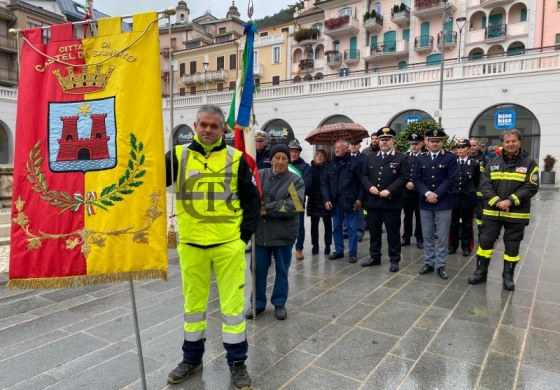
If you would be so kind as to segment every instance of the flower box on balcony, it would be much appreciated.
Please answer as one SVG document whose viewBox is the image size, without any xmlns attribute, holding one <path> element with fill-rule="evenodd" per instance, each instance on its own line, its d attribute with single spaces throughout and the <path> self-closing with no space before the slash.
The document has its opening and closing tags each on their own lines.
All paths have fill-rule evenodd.
<svg viewBox="0 0 560 390">
<path fill-rule="evenodd" d="M 301 29 L 295 32 L 293 35 L 294 40 L 299 43 L 300 42 L 306 40 L 316 40 L 319 38 L 320 34 L 320 30 L 316 28 L 307 28 L 305 29 Z"/>
<path fill-rule="evenodd" d="M 350 19 L 350 15 L 347 15 L 343 16 L 326 20 L 324 24 L 327 29 L 331 30 L 339 28 L 349 23 Z"/>
</svg>

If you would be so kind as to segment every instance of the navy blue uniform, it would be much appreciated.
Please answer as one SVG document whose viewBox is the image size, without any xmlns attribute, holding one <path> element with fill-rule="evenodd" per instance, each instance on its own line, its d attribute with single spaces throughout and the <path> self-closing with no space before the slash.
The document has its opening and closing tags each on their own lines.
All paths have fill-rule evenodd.
<svg viewBox="0 0 560 390">
<path fill-rule="evenodd" d="M 422 229 L 421 226 L 419 204 L 419 198 L 418 193 L 415 188 L 411 190 L 407 189 L 405 185 L 403 192 L 403 209 L 404 213 L 403 226 L 403 232 L 402 236 L 403 240 L 403 244 L 409 244 L 411 236 L 414 235 L 417 243 L 423 243 Z M 417 156 L 411 152 L 407 152 L 406 155 L 410 169 L 410 173 L 408 181 L 412 183 Z M 413 217 L 415 220 L 415 226 L 413 231 Z M 425 154 L 425 152 L 420 152 L 419 155 Z"/>
</svg>

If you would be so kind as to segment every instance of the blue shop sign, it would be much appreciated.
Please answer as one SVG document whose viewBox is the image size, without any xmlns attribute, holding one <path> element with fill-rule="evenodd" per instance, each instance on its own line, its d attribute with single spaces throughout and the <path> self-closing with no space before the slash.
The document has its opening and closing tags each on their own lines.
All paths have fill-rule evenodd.
<svg viewBox="0 0 560 390">
<path fill-rule="evenodd" d="M 495 112 L 495 123 L 494 125 L 496 129 L 502 130 L 511 129 L 515 127 L 516 118 L 516 114 L 514 110 L 504 110 Z"/>
<path fill-rule="evenodd" d="M 414 122 L 422 120 L 420 115 L 414 115 L 412 116 L 407 116 L 404 118 L 404 122 L 405 126 L 409 124 Z"/>
</svg>

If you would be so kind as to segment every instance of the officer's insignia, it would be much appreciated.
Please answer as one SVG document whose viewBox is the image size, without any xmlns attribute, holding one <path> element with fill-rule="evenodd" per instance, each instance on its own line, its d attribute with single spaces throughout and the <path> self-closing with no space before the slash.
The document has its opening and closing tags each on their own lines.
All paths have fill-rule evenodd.
<svg viewBox="0 0 560 390">
<path fill-rule="evenodd" d="M 49 103 L 49 126 L 48 133 L 49 145 L 49 167 L 53 172 L 92 171 L 111 169 L 116 166 L 116 143 L 115 98 L 111 97 L 97 100 L 61 103 Z"/>
<path fill-rule="evenodd" d="M 418 138 L 418 135 L 414 133 L 410 136 L 414 139 Z"/>
<path fill-rule="evenodd" d="M 490 170 L 493 171 L 497 171 L 499 170 L 499 166 L 490 166 Z"/>
<path fill-rule="evenodd" d="M 390 133 L 391 129 L 386 127 L 382 129 L 382 131 L 385 135 L 386 134 Z"/>
<path fill-rule="evenodd" d="M 438 136 L 438 131 L 439 130 L 435 129 L 433 131 L 433 136 L 436 137 Z"/>
<path fill-rule="evenodd" d="M 527 173 L 527 168 L 525 167 L 518 167 L 517 169 L 516 167 L 516 172 L 521 173 Z"/>
</svg>

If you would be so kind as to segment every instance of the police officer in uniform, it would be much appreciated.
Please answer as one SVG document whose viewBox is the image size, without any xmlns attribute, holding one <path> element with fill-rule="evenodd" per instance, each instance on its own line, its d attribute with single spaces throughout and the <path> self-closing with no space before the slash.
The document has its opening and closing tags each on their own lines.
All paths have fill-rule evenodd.
<svg viewBox="0 0 560 390">
<path fill-rule="evenodd" d="M 270 155 L 270 150 L 268 147 L 268 135 L 265 131 L 261 130 L 256 130 L 255 133 L 256 155 L 256 159 L 257 169 L 271 168 Z"/>
<path fill-rule="evenodd" d="M 470 143 L 469 158 L 476 161 L 479 165 L 480 173 L 481 177 L 486 166 L 488 159 L 485 155 L 480 149 L 479 145 L 480 141 L 475 137 L 471 137 L 469 140 Z M 484 204 L 483 194 L 479 191 L 477 186 L 477 193 L 476 191 L 478 201 L 475 207 L 476 222 L 479 226 L 482 221 L 482 212 Z"/>
<path fill-rule="evenodd" d="M 478 201 L 476 192 L 480 179 L 480 171 L 478 163 L 474 160 L 468 158 L 469 153 L 470 143 L 468 139 L 460 138 L 456 142 L 459 166 L 457 179 L 453 188 L 453 203 L 452 216 L 449 239 L 449 248 L 448 253 L 453 254 L 457 251 L 459 244 L 459 232 L 461 229 L 461 241 L 462 255 L 466 257 L 470 255 L 474 247 L 473 232 L 473 222 L 474 210 Z"/>
<path fill-rule="evenodd" d="M 418 273 L 422 275 L 433 272 L 435 268 L 439 277 L 443 279 L 449 279 L 445 268 L 448 251 L 448 241 L 449 229 L 451 221 L 452 203 L 451 191 L 455 182 L 458 169 L 456 156 L 443 150 L 443 139 L 446 135 L 443 129 L 431 129 L 426 131 L 425 135 L 428 151 L 427 155 L 417 157 L 413 178 L 414 183 L 420 196 L 419 203 L 424 243 L 425 264 Z M 439 237 L 436 248 L 434 233 Z"/>
<path fill-rule="evenodd" d="M 422 154 L 426 153 L 424 149 L 423 139 L 417 134 L 411 134 L 408 140 L 410 144 L 410 151 L 406 153 L 410 170 L 409 179 L 403 191 L 403 207 L 404 215 L 403 226 L 404 224 L 401 246 L 406 246 L 410 245 L 410 239 L 413 234 L 415 235 L 417 248 L 423 249 L 423 242 L 421 222 L 420 218 L 419 199 L 418 194 L 414 185 L 412 178 L 417 157 Z M 413 232 L 413 219 L 415 219 L 415 226 Z"/>
<path fill-rule="evenodd" d="M 382 227 L 383 223 L 386 228 L 391 272 L 398 272 L 401 257 L 400 230 L 403 189 L 407 182 L 410 174 L 408 159 L 405 155 L 394 151 L 395 138 L 396 134 L 394 130 L 388 127 L 382 127 L 377 133 L 380 143 L 380 151 L 375 155 L 368 156 L 367 165 L 363 168 L 361 179 L 367 193 L 365 203 L 370 234 L 370 259 L 361 263 L 362 268 L 381 264 Z"/>
<path fill-rule="evenodd" d="M 530 216 L 531 198 L 538 192 L 539 182 L 538 165 L 521 146 L 521 133 L 516 129 L 504 131 L 501 135 L 503 146 L 502 154 L 495 157 L 489 162 L 481 178 L 480 189 L 484 196 L 485 202 L 483 213 L 483 221 L 480 227 L 480 243 L 477 252 L 477 267 L 473 276 L 469 277 L 468 282 L 472 284 L 478 284 L 486 281 L 488 268 L 493 251 L 495 242 L 498 238 L 503 226 L 504 256 L 504 266 L 502 276 L 504 289 L 510 291 L 516 290 L 513 278 L 516 265 L 520 259 L 519 254 L 520 243 L 523 238 L 525 226 L 529 224 Z"/>
</svg>

